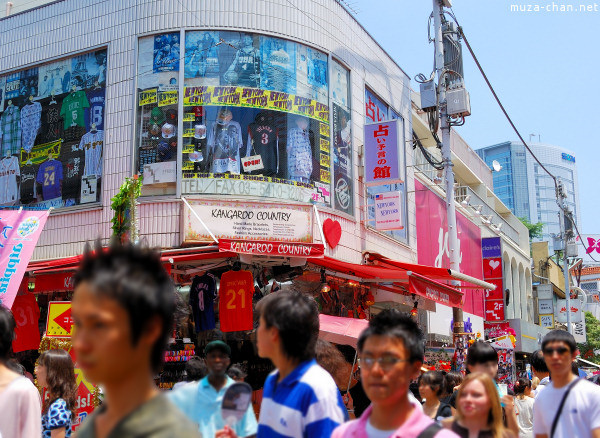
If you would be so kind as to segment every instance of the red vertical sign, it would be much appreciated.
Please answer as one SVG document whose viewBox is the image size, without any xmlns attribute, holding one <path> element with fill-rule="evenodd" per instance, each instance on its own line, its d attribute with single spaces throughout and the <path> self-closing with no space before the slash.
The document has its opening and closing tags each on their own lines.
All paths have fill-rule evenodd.
<svg viewBox="0 0 600 438">
<path fill-rule="evenodd" d="M 247 271 L 228 271 L 221 276 L 219 290 L 219 307 L 220 329 L 222 332 L 245 331 L 253 329 L 253 321 L 252 298 L 254 291 L 254 280 L 251 272 Z"/>
<path fill-rule="evenodd" d="M 482 239 L 482 251 L 484 280 L 495 285 L 496 289 L 486 291 L 485 296 L 485 319 L 484 326 L 486 337 L 491 338 L 501 336 L 505 333 L 503 327 L 507 327 L 505 311 L 502 262 L 501 239 L 500 237 Z"/>
</svg>

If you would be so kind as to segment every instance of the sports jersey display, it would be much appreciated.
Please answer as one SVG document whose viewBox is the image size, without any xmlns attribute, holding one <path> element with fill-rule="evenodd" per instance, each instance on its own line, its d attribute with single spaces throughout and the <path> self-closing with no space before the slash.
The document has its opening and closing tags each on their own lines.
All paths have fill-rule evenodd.
<svg viewBox="0 0 600 438">
<path fill-rule="evenodd" d="M 62 196 L 66 199 L 75 199 L 80 196 L 81 188 L 81 178 L 84 174 L 84 161 L 85 153 L 79 148 L 79 142 L 68 142 L 62 144 L 61 151 L 60 160 L 63 166 L 63 173 Z"/>
<path fill-rule="evenodd" d="M 92 130 L 92 125 L 94 123 L 97 130 L 104 130 L 104 120 L 105 98 L 105 90 L 100 88 L 87 92 L 87 98 L 89 102 L 89 108 L 85 110 L 85 126 L 88 131 Z"/>
<path fill-rule="evenodd" d="M 93 175 L 102 176 L 102 153 L 104 138 L 104 131 L 98 130 L 99 131 L 86 133 L 81 139 L 79 149 L 85 151 L 85 162 L 84 175 Z"/>
<path fill-rule="evenodd" d="M 36 201 L 37 193 L 36 188 L 36 184 L 37 166 L 30 164 L 26 164 L 21 166 L 20 171 L 21 176 L 20 183 L 20 204 L 28 204 Z"/>
<path fill-rule="evenodd" d="M 221 276 L 219 288 L 219 307 L 220 329 L 223 332 L 252 330 L 253 326 L 253 319 L 252 298 L 254 291 L 254 280 L 251 272 L 247 271 L 228 271 Z"/>
<path fill-rule="evenodd" d="M 207 273 L 201 276 L 195 276 L 192 283 L 190 290 L 189 302 L 192 307 L 195 325 L 195 330 L 197 334 L 202 331 L 211 330 L 215 328 L 215 323 L 214 302 L 217 296 L 216 289 L 216 281 L 213 275 Z"/>
<path fill-rule="evenodd" d="M 19 190 L 17 180 L 17 178 L 20 174 L 18 159 L 15 155 L 10 157 L 2 159 L 0 162 L 0 205 L 12 205 L 18 201 L 19 197 Z"/>
<path fill-rule="evenodd" d="M 242 141 L 241 128 L 239 123 L 235 121 L 229 121 L 221 122 L 220 120 L 213 123 L 209 132 L 208 139 L 208 152 L 210 157 L 212 155 L 211 172 L 216 173 L 223 173 L 228 172 L 238 174 L 240 173 L 240 149 L 243 143 Z"/>
<path fill-rule="evenodd" d="M 53 159 L 45 162 L 40 165 L 36 179 L 37 183 L 42 184 L 42 192 L 43 200 L 55 199 L 56 198 L 61 197 L 61 183 L 63 179 L 63 168 L 61 162 Z"/>
<path fill-rule="evenodd" d="M 85 127 L 84 116 L 85 108 L 89 108 L 90 106 L 87 98 L 85 92 L 80 90 L 72 93 L 65 97 L 62 103 L 60 114 L 64 119 L 64 128 L 65 130 L 71 126 L 74 125 Z"/>
<path fill-rule="evenodd" d="M 1 144 L 2 148 L 2 156 L 4 156 L 8 153 L 12 155 L 18 154 L 21 147 L 21 138 L 20 109 L 14 105 L 9 105 L 5 110 L 0 117 L 0 133 L 2 140 Z"/>
<path fill-rule="evenodd" d="M 259 114 L 256 119 L 256 123 L 251 123 L 248 127 L 247 155 L 253 155 L 257 154 L 261 156 L 264 168 L 256 172 L 261 173 L 266 176 L 276 176 L 279 169 L 278 130 L 265 116 Z"/>
<path fill-rule="evenodd" d="M 38 102 L 33 102 L 21 108 L 20 121 L 22 138 L 22 142 L 21 146 L 26 152 L 30 152 L 33 147 L 41 125 L 42 105 Z"/>
<path fill-rule="evenodd" d="M 287 163 L 289 179 L 302 182 L 309 182 L 313 168 L 312 157 L 312 150 L 310 142 L 309 133 L 306 129 L 297 128 L 293 128 L 288 131 L 287 146 L 287 150 L 288 156 Z"/>
</svg>

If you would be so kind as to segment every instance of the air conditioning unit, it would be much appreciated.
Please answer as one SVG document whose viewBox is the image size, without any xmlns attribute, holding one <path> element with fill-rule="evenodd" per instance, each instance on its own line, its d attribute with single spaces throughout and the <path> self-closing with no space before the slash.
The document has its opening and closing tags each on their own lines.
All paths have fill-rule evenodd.
<svg viewBox="0 0 600 438">
<path fill-rule="evenodd" d="M 465 117 L 470 115 L 471 111 L 469 94 L 464 87 L 454 89 L 446 91 L 447 111 L 448 115 L 452 117 Z"/>
<path fill-rule="evenodd" d="M 434 80 L 420 83 L 421 108 L 425 111 L 434 111 L 437 107 L 437 98 L 436 85 Z"/>
<path fill-rule="evenodd" d="M 569 242 L 567 245 L 567 257 L 578 257 L 578 245 L 574 242 Z"/>
</svg>

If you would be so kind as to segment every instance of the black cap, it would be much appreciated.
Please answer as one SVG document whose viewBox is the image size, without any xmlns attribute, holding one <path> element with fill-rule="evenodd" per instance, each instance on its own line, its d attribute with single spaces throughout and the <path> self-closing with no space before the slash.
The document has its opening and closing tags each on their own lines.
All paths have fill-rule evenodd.
<svg viewBox="0 0 600 438">
<path fill-rule="evenodd" d="M 207 354 L 214 350 L 219 350 L 225 353 L 229 356 L 231 355 L 231 350 L 229 346 L 224 342 L 220 340 L 215 340 L 207 344 L 204 350 L 205 354 Z"/>
</svg>

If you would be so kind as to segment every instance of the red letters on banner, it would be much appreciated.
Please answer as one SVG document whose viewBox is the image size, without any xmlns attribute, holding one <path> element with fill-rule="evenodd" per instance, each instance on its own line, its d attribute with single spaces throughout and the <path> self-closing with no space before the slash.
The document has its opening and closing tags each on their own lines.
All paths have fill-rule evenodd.
<svg viewBox="0 0 600 438">
<path fill-rule="evenodd" d="M 221 276 L 219 290 L 219 307 L 220 329 L 222 332 L 243 331 L 252 330 L 253 326 L 253 319 L 252 298 L 254 291 L 254 280 L 251 272 L 247 271 L 228 271 Z"/>
</svg>

